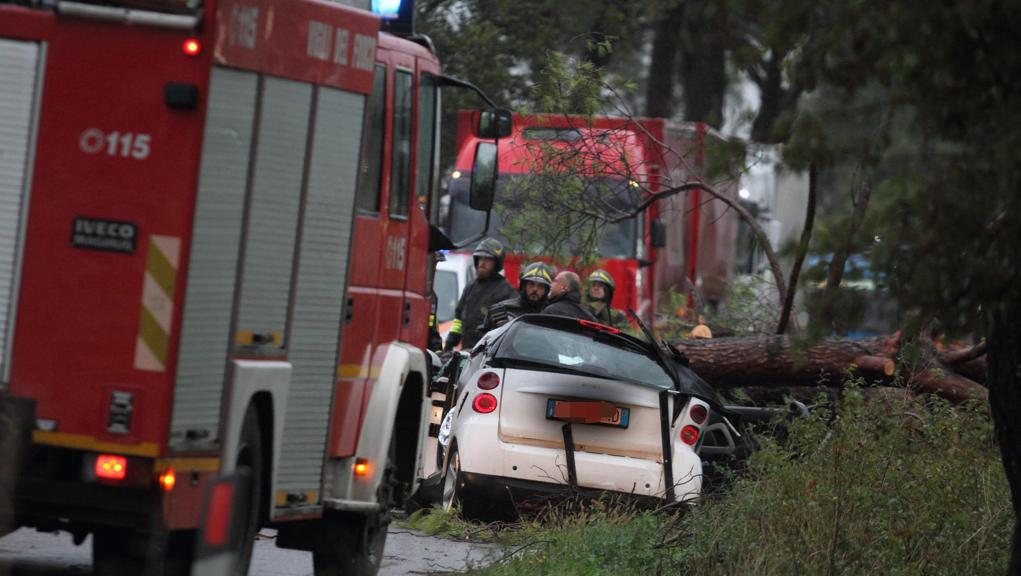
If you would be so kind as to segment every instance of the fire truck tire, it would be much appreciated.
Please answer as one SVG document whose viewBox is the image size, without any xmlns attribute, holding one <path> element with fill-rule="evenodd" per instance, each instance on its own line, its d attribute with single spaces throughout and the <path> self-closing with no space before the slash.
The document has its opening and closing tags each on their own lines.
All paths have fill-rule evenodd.
<svg viewBox="0 0 1021 576">
<path fill-rule="evenodd" d="M 266 460 L 260 430 L 260 418 L 254 406 L 249 406 L 244 417 L 237 454 L 236 470 L 247 470 L 251 479 L 247 505 L 241 507 L 240 512 L 246 516 L 238 525 L 242 530 L 237 554 L 236 575 L 241 576 L 246 575 L 252 558 L 256 535 L 259 530 L 263 483 L 263 469 Z"/>
<path fill-rule="evenodd" d="M 379 508 L 374 512 L 366 514 L 328 510 L 323 518 L 324 537 L 313 551 L 314 576 L 376 576 L 382 563 L 386 539 L 391 517 L 391 509 L 394 504 L 394 493 L 397 480 L 395 460 L 397 438 L 394 434 L 390 445 L 388 459 L 377 494 Z"/>
<path fill-rule="evenodd" d="M 196 535 L 194 531 L 181 531 L 148 533 L 122 528 L 104 528 L 93 533 L 93 573 L 97 576 L 124 576 L 144 574 L 148 576 L 186 576 L 190 574 Z"/>
</svg>

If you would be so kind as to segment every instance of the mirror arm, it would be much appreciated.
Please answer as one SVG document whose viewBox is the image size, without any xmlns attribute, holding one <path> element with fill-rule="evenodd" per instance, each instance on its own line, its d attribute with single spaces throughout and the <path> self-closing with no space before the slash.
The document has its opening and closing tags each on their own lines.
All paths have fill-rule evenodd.
<svg viewBox="0 0 1021 576">
<path fill-rule="evenodd" d="M 478 94 L 485 103 L 492 108 L 497 108 L 496 104 L 478 87 L 473 83 L 448 75 L 443 75 L 439 77 L 438 85 L 441 87 L 448 86 L 462 88 L 471 90 Z"/>
<path fill-rule="evenodd" d="M 487 210 L 485 220 L 484 226 L 482 231 L 466 239 L 454 243 L 455 249 L 459 249 L 467 247 L 482 239 L 488 234 L 490 223 L 491 210 Z"/>
</svg>

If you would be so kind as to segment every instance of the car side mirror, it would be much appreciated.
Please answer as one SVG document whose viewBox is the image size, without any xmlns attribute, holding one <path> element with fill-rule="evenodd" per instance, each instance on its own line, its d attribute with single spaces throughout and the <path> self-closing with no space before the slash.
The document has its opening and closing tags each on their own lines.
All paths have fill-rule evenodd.
<svg viewBox="0 0 1021 576">
<path fill-rule="evenodd" d="M 510 110 L 499 108 L 492 108 L 478 111 L 477 112 L 476 134 L 479 138 L 494 139 L 504 138 L 510 136 L 512 131 L 512 114 Z"/>
<path fill-rule="evenodd" d="M 477 144 L 471 180 L 469 199 L 469 204 L 472 209 L 483 211 L 491 211 L 494 201 L 497 175 L 498 173 L 497 144 L 488 142 L 481 142 Z"/>
<path fill-rule="evenodd" d="M 663 248 L 666 246 L 667 234 L 666 225 L 662 220 L 656 219 L 651 222 L 650 235 L 650 243 L 653 248 Z"/>
</svg>

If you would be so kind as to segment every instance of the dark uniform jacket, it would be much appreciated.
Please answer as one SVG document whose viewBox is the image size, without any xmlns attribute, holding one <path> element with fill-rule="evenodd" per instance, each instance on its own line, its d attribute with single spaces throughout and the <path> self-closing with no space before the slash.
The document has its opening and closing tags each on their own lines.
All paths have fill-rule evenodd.
<svg viewBox="0 0 1021 576">
<path fill-rule="evenodd" d="M 489 331 L 506 323 L 515 318 L 524 314 L 538 313 L 542 312 L 547 303 L 545 299 L 533 304 L 530 300 L 523 296 L 519 295 L 518 297 L 505 300 L 491 306 L 485 319 L 483 332 L 480 337 Z"/>
<path fill-rule="evenodd" d="M 620 329 L 626 328 L 629 323 L 626 314 L 620 310 L 614 309 L 608 306 L 604 306 L 598 313 L 593 307 L 587 307 L 589 311 L 593 314 L 597 321 L 603 324 Z"/>
<path fill-rule="evenodd" d="M 561 294 L 560 296 L 550 299 L 550 303 L 543 311 L 543 313 L 565 316 L 581 319 L 595 321 L 596 319 L 592 314 L 581 302 L 581 295 L 579 291 L 575 290 Z"/>
<path fill-rule="evenodd" d="M 465 287 L 455 310 L 455 320 L 461 320 L 462 332 L 462 337 L 461 341 L 462 349 L 467 350 L 473 347 L 484 333 L 480 331 L 489 308 L 494 304 L 513 297 L 517 293 L 502 275 L 496 274 L 486 279 L 477 279 Z"/>
</svg>

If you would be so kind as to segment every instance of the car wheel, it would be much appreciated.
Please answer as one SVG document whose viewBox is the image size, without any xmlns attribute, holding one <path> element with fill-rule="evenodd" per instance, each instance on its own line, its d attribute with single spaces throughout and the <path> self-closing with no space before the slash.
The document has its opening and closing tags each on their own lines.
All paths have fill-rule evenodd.
<svg viewBox="0 0 1021 576">
<path fill-rule="evenodd" d="M 442 507 L 445 511 L 457 508 L 466 520 L 485 520 L 487 509 L 484 503 L 470 493 L 462 475 L 459 452 L 453 444 L 451 450 L 443 482 Z"/>
</svg>

